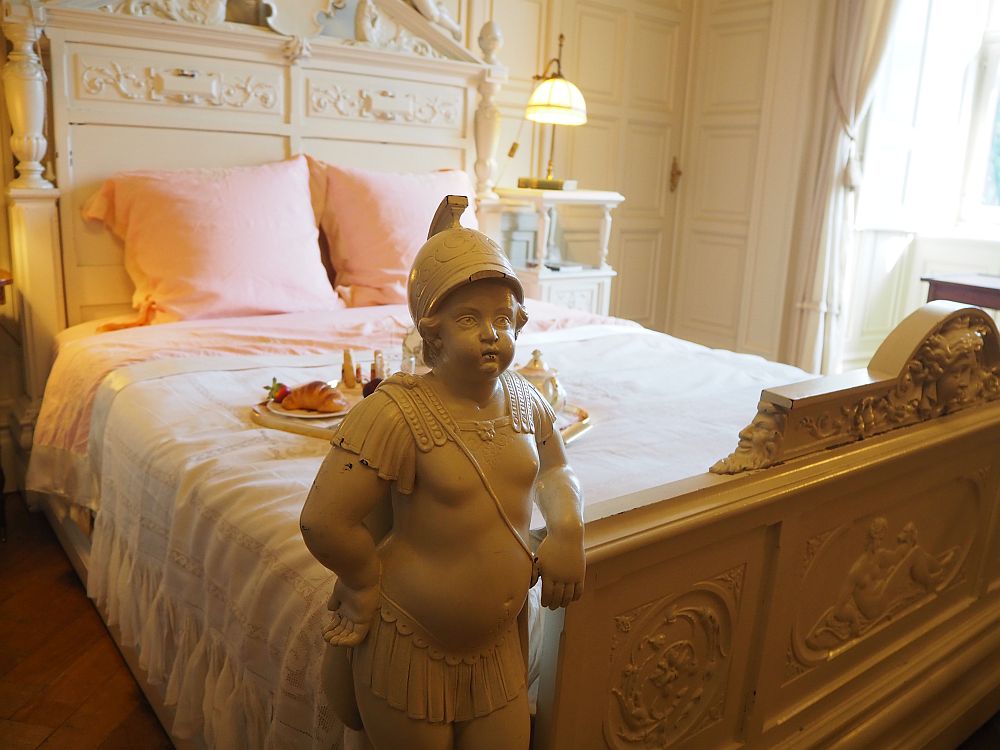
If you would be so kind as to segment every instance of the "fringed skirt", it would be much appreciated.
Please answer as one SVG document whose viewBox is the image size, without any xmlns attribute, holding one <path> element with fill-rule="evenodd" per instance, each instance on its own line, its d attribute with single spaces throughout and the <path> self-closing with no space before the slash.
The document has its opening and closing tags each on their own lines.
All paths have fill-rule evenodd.
<svg viewBox="0 0 1000 750">
<path fill-rule="evenodd" d="M 373 693 L 412 718 L 437 723 L 460 722 L 487 715 L 516 699 L 525 688 L 525 666 L 520 645 L 516 618 L 512 620 L 495 642 L 475 652 L 460 654 L 444 650 L 403 608 L 382 593 L 380 609 L 364 642 L 353 649 L 352 658 L 356 679 L 371 687 Z"/>
</svg>

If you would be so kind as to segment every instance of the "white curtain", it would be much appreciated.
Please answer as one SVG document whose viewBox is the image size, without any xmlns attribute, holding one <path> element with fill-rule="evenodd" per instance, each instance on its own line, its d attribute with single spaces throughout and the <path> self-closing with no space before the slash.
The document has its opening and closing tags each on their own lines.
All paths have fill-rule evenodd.
<svg viewBox="0 0 1000 750">
<path fill-rule="evenodd" d="M 830 372 L 838 366 L 843 335 L 844 285 L 849 245 L 853 240 L 854 191 L 860 177 L 855 148 L 858 127 L 870 102 L 873 81 L 884 52 L 894 16 L 902 0 L 835 0 L 832 10 L 834 28 L 826 91 L 821 103 L 821 118 L 815 135 L 819 140 L 812 175 L 798 208 L 795 251 L 797 256 L 791 336 L 791 359 L 798 366 L 812 372 Z"/>
</svg>

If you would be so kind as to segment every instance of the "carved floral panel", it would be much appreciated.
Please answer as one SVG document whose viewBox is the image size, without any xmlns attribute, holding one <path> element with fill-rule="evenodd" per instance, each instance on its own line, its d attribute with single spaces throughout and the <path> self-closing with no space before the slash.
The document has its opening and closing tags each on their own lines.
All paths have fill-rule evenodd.
<svg viewBox="0 0 1000 750">
<path fill-rule="evenodd" d="M 144 64 L 127 59 L 117 60 L 78 56 L 76 60 L 78 97 L 85 99 L 97 99 L 137 103 L 172 104 L 278 114 L 281 110 L 283 102 L 281 75 L 271 71 L 226 71 L 205 69 L 195 62 L 176 67 L 169 64 Z"/>
<path fill-rule="evenodd" d="M 666 748 L 719 722 L 724 714 L 733 633 L 744 582 L 745 566 L 737 566 L 708 581 L 699 582 L 688 592 L 663 598 L 615 616 L 611 655 L 612 686 L 604 726 L 605 739 L 613 750 Z"/>
<path fill-rule="evenodd" d="M 307 110 L 310 116 L 329 118 L 377 121 L 452 129 L 461 129 L 463 122 L 463 98 L 461 92 L 449 87 L 437 86 L 419 86 L 402 81 L 393 81 L 367 77 L 344 75 L 335 80 L 311 78 L 307 81 Z"/>
</svg>

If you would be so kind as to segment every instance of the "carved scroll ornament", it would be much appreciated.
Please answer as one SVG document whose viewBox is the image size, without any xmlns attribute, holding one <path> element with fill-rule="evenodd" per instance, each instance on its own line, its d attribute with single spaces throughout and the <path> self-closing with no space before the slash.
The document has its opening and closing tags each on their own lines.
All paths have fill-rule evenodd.
<svg viewBox="0 0 1000 750">
<path fill-rule="evenodd" d="M 874 366 L 895 360 L 883 351 L 888 346 L 905 349 L 906 320 L 888 337 L 867 371 L 857 371 L 839 377 L 850 381 L 839 399 L 837 389 L 824 389 L 824 382 L 836 383 L 836 376 L 763 392 L 756 419 L 740 433 L 737 450 L 711 467 L 712 473 L 729 474 L 770 466 L 798 456 L 861 439 L 1000 399 L 1000 344 L 996 325 L 983 311 L 945 302 L 934 302 L 913 313 L 927 319 L 937 316 L 939 322 L 909 350 L 913 353 L 893 368 L 898 374 L 891 378 Z"/>
<path fill-rule="evenodd" d="M 400 95 L 388 90 L 373 91 L 366 89 L 351 91 L 336 85 L 311 88 L 309 100 L 312 110 L 318 113 L 332 112 L 342 117 L 411 123 L 454 125 L 457 121 L 459 106 L 458 101 L 436 96 L 419 97 L 410 93 Z"/>
<path fill-rule="evenodd" d="M 101 65 L 82 65 L 81 84 L 84 91 L 93 95 L 99 95 L 110 89 L 125 99 L 157 102 L 162 101 L 218 107 L 244 108 L 253 103 L 265 109 L 273 109 L 279 100 L 275 85 L 258 82 L 251 76 L 227 79 L 218 73 L 203 74 L 209 79 L 208 92 L 166 90 L 164 75 L 154 67 L 140 69 L 114 62 Z M 182 71 L 185 75 L 195 77 L 194 71 Z"/>
<path fill-rule="evenodd" d="M 710 582 L 702 582 L 685 594 L 664 599 L 616 616 L 613 621 L 618 635 L 612 641 L 612 689 L 604 725 L 605 740 L 613 750 L 666 748 L 719 721 L 724 713 L 726 682 L 734 621 L 742 586 L 744 571 L 742 566 L 725 573 Z"/>
</svg>

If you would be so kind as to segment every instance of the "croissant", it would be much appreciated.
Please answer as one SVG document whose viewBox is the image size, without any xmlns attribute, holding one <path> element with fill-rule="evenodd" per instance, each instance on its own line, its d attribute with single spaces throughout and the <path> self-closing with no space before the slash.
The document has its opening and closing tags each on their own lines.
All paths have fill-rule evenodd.
<svg viewBox="0 0 1000 750">
<path fill-rule="evenodd" d="M 327 413 L 333 413 L 343 411 L 348 408 L 348 403 L 340 392 L 323 381 L 313 381 L 291 389 L 281 402 L 281 406 L 286 410 L 309 410 Z"/>
</svg>

